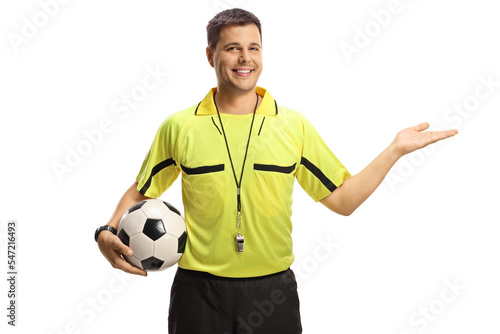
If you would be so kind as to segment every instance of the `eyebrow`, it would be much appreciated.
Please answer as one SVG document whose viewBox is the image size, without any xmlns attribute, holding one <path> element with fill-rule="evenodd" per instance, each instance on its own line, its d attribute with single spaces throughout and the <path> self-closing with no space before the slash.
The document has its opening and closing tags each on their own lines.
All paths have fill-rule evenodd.
<svg viewBox="0 0 500 334">
<path fill-rule="evenodd" d="M 240 46 L 241 44 L 237 42 L 233 42 L 229 43 L 223 46 L 224 49 L 230 46 Z M 261 48 L 261 45 L 255 42 L 250 43 L 251 46 L 259 46 L 257 47 Z"/>
</svg>

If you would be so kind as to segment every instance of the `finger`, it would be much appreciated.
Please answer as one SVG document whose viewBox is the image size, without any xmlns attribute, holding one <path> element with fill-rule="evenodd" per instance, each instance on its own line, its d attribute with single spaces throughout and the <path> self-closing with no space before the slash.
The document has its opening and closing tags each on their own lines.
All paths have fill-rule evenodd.
<svg viewBox="0 0 500 334">
<path fill-rule="evenodd" d="M 444 133 L 442 134 L 446 137 L 445 138 L 451 137 L 457 134 L 458 134 L 458 130 L 454 129 L 451 130 L 443 131 Z"/>
<path fill-rule="evenodd" d="M 133 253 L 132 249 L 127 246 L 116 236 L 113 240 L 111 246 L 113 250 L 121 254 L 128 255 L 126 256 L 131 256 Z"/>
<path fill-rule="evenodd" d="M 132 265 L 120 256 L 117 256 L 112 262 L 112 266 L 115 268 L 120 269 L 128 273 L 137 275 L 146 276 L 147 276 L 147 272 L 139 268 Z"/>
<path fill-rule="evenodd" d="M 451 137 L 457 134 L 458 132 L 458 130 L 452 129 L 454 130 L 441 131 L 437 131 L 433 132 L 435 137 L 438 140 L 440 140 Z"/>
<path fill-rule="evenodd" d="M 430 123 L 425 122 L 423 123 L 421 123 L 411 128 L 414 130 L 418 132 L 424 131 L 424 130 L 428 129 L 430 125 L 428 124 Z"/>
<path fill-rule="evenodd" d="M 432 131 L 427 133 L 429 140 L 428 138 L 429 143 L 434 143 L 441 140 L 451 137 L 457 134 L 458 132 L 457 130 L 453 129 L 454 130 L 440 131 Z"/>
</svg>

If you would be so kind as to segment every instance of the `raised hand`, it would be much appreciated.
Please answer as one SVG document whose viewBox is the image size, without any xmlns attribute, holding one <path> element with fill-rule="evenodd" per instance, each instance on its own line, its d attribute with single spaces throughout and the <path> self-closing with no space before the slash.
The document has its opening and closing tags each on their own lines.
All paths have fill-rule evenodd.
<svg viewBox="0 0 500 334">
<path fill-rule="evenodd" d="M 443 131 L 429 131 L 425 132 L 423 131 L 429 128 L 429 123 L 425 122 L 418 125 L 404 129 L 397 134 L 393 142 L 397 153 L 401 156 L 422 148 L 428 145 L 453 136 L 459 132 L 455 129 Z"/>
<path fill-rule="evenodd" d="M 398 133 L 392 143 L 367 166 L 360 172 L 345 180 L 343 184 L 329 195 L 319 201 L 333 211 L 343 215 L 349 215 L 367 199 L 380 184 L 394 164 L 404 155 L 443 139 L 451 137 L 458 133 L 458 130 L 438 131 L 433 131 L 423 132 L 430 127 L 428 123 L 420 123 L 422 124 L 402 130 Z"/>
</svg>

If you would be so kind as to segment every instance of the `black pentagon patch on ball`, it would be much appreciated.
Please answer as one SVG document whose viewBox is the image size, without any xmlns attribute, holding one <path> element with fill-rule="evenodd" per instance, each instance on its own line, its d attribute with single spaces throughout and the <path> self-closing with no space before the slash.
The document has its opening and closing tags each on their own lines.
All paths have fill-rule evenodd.
<svg viewBox="0 0 500 334">
<path fill-rule="evenodd" d="M 163 202 L 169 209 L 171 211 L 175 213 L 180 216 L 181 216 L 180 212 L 173 206 L 167 202 L 163 201 Z"/>
<path fill-rule="evenodd" d="M 187 234 L 188 233 L 184 232 L 183 233 L 178 239 L 178 253 L 184 253 L 187 238 Z"/>
<path fill-rule="evenodd" d="M 166 231 L 163 223 L 161 219 L 152 219 L 148 218 L 144 224 L 143 233 L 147 236 L 154 241 L 155 241 L 165 234 L 166 234 Z"/>
<path fill-rule="evenodd" d="M 118 236 L 122 242 L 123 243 L 127 246 L 129 246 L 130 243 L 129 242 L 130 239 L 128 235 L 123 228 L 118 234 Z"/>
<path fill-rule="evenodd" d="M 146 259 L 140 262 L 145 270 L 158 270 L 163 264 L 165 262 L 154 257 L 149 257 L 151 258 Z"/>
<path fill-rule="evenodd" d="M 146 203 L 145 199 L 144 201 L 139 202 L 132 206 L 128 211 L 128 213 L 130 213 L 139 209 Z"/>
</svg>

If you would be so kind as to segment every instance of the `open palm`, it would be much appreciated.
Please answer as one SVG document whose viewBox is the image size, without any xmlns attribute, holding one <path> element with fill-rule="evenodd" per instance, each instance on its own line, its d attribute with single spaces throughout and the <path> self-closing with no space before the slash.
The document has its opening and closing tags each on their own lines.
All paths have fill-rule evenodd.
<svg viewBox="0 0 500 334">
<path fill-rule="evenodd" d="M 407 128 L 399 132 L 394 140 L 394 143 L 398 152 L 402 155 L 410 153 L 418 149 L 420 149 L 428 145 L 436 142 L 453 136 L 459 132 L 456 129 L 444 131 L 432 131 L 422 132 L 429 128 L 429 123 L 424 122 L 416 126 Z"/>
</svg>

